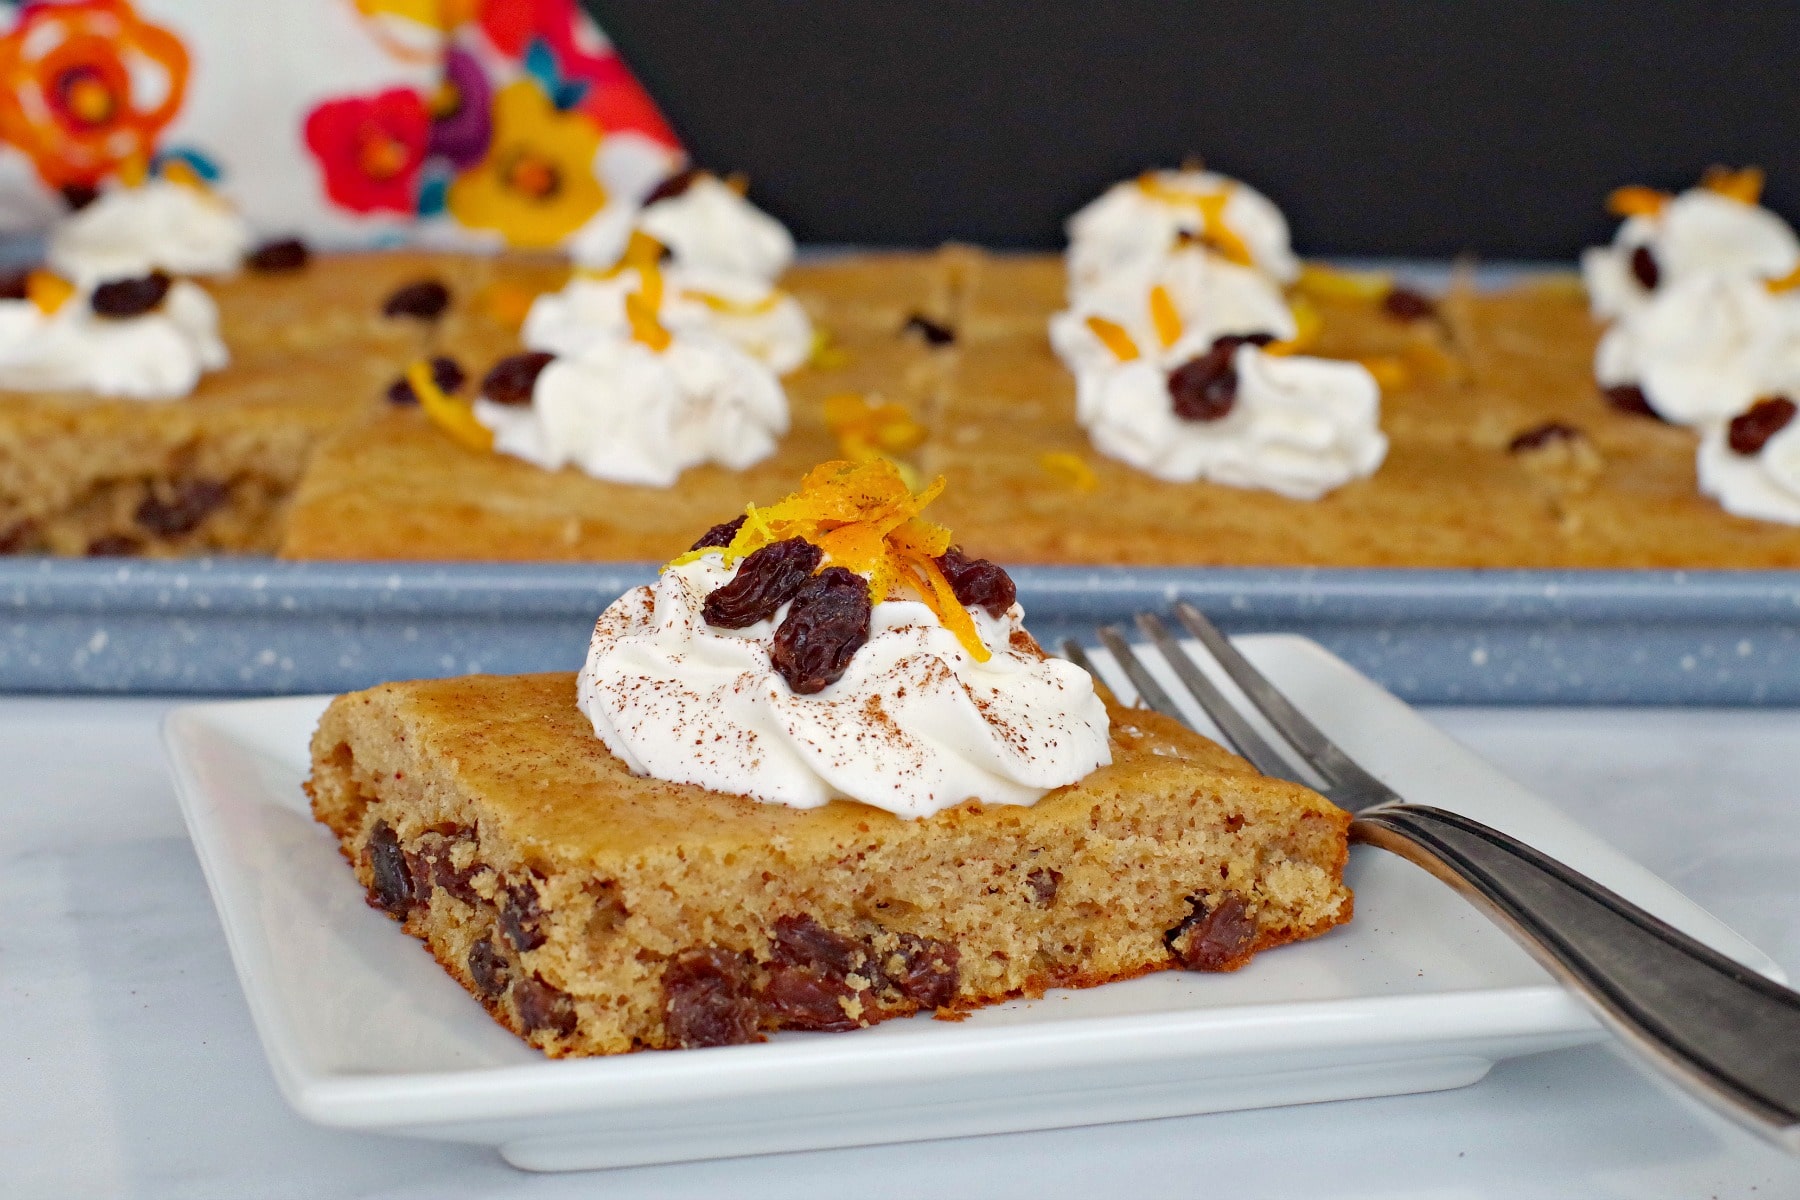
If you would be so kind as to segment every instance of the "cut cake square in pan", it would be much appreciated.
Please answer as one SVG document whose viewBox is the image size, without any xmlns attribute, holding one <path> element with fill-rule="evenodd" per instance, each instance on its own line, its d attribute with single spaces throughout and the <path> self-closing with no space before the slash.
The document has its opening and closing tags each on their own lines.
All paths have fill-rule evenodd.
<svg viewBox="0 0 1800 1200">
<path fill-rule="evenodd" d="M 1232 969 L 1263 949 L 1320 933 L 1350 918 L 1352 899 L 1342 883 L 1348 816 L 1308 788 L 1264 777 L 1215 744 L 1144 710 L 1111 709 L 1113 762 L 1027 807 L 966 805 L 911 821 L 848 800 L 803 810 L 632 775 L 596 736 L 577 706 L 575 676 L 559 674 L 395 683 L 337 698 L 313 738 L 312 802 L 375 904 L 397 918 L 497 1020 L 553 1056 L 716 1044 L 781 1029 L 846 1029 L 929 1008 L 945 1015 L 1053 987 L 1093 985 L 1167 968 Z"/>
</svg>

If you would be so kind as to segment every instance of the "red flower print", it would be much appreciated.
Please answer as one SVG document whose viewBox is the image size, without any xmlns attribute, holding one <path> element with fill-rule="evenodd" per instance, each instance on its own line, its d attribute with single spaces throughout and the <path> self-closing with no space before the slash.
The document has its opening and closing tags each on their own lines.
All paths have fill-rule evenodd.
<svg viewBox="0 0 1800 1200">
<path fill-rule="evenodd" d="M 391 211 L 410 214 L 414 211 L 418 177 L 430 136 L 430 118 L 425 101 L 415 90 L 396 88 L 370 96 L 353 96 L 326 101 L 309 112 L 304 125 L 305 141 L 323 169 L 326 195 L 337 205 L 355 212 Z"/>
</svg>

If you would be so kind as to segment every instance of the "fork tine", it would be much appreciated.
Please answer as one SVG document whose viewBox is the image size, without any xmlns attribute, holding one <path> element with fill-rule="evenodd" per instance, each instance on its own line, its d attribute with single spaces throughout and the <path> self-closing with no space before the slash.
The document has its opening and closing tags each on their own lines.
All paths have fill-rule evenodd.
<svg viewBox="0 0 1800 1200">
<path fill-rule="evenodd" d="M 1102 626 L 1097 629 L 1098 637 L 1130 680 L 1142 701 L 1151 709 L 1174 718 L 1191 728 L 1191 724 L 1176 703 L 1142 664 L 1117 626 Z"/>
<path fill-rule="evenodd" d="M 1071 638 L 1064 638 L 1060 644 L 1062 657 L 1084 671 L 1090 678 L 1097 694 L 1107 703 L 1116 703 L 1116 696 L 1101 676 L 1079 642 Z"/>
<path fill-rule="evenodd" d="M 1143 612 L 1135 617 L 1139 626 L 1150 638 L 1200 706 L 1218 727 L 1227 742 L 1264 774 L 1293 780 L 1295 773 L 1292 764 L 1257 731 L 1205 675 L 1154 614 Z"/>
<path fill-rule="evenodd" d="M 1238 651 L 1195 606 L 1185 601 L 1177 603 L 1175 611 L 1186 628 L 1203 644 L 1265 718 L 1299 752 L 1303 759 L 1332 785 L 1373 794 L 1393 795 L 1390 790 L 1337 747 Z"/>
</svg>

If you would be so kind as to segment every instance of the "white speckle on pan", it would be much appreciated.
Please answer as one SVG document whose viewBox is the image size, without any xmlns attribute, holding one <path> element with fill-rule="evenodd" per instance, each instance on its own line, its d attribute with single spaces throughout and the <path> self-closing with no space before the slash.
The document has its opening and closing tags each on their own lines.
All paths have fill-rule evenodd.
<svg viewBox="0 0 1800 1200">
<path fill-rule="evenodd" d="M 1476 646 L 1470 653 L 1470 660 L 1472 664 L 1478 667 L 1485 666 L 1489 659 L 1489 654 L 1487 648 L 1480 646 Z"/>
<path fill-rule="evenodd" d="M 258 653 L 256 657 L 256 661 L 258 665 L 265 666 L 273 665 L 277 660 L 279 656 L 275 650 L 271 648 L 265 648 Z"/>
<path fill-rule="evenodd" d="M 1736 650 L 1739 657 L 1747 658 L 1753 653 L 1753 645 L 1750 639 L 1742 639 L 1737 643 Z"/>
<path fill-rule="evenodd" d="M 1680 668 L 1684 671 L 1693 671 L 1697 666 L 1697 660 L 1694 655 L 1684 655 L 1679 661 Z"/>
<path fill-rule="evenodd" d="M 98 655 L 105 649 L 109 640 L 108 632 L 103 628 L 95 631 L 86 644 L 85 650 L 88 655 Z"/>
</svg>

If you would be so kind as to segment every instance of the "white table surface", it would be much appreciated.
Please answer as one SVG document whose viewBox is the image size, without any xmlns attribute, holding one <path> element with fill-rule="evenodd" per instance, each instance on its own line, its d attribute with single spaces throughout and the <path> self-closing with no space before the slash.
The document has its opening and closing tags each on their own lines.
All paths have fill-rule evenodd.
<svg viewBox="0 0 1800 1200">
<path fill-rule="evenodd" d="M 519 1174 L 486 1150 L 341 1133 L 311 1126 L 286 1109 L 269 1076 L 163 767 L 158 724 L 170 701 L 0 698 L 0 1197 L 47 1197 L 550 1197 L 1059 1196 L 1393 1198 L 1800 1198 L 1800 1164 L 1652 1085 L 1608 1047 L 1585 1047 L 1502 1064 L 1481 1084 L 1453 1092 L 1040 1133 L 563 1176 Z M 1800 977 L 1800 712 L 1461 709 L 1432 711 L 1431 719 L 1694 897 Z"/>
</svg>

